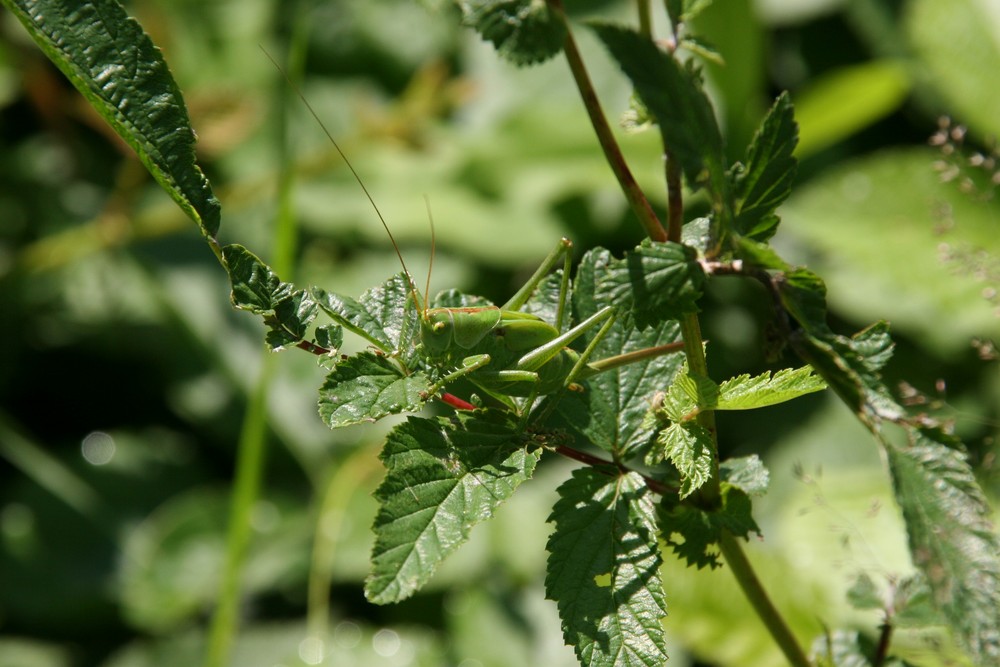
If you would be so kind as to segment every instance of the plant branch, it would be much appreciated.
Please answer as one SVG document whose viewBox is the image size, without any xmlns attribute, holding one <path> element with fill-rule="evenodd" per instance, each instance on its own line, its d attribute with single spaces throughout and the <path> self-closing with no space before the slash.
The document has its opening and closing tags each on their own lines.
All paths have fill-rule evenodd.
<svg viewBox="0 0 1000 667">
<path fill-rule="evenodd" d="M 666 181 L 668 200 L 668 220 L 667 239 L 677 243 L 681 242 L 683 219 L 683 195 L 681 177 L 682 177 L 680 165 L 670 150 L 666 149 L 664 153 Z"/>
<path fill-rule="evenodd" d="M 665 241 L 667 237 L 666 232 L 648 200 L 635 180 L 615 139 L 599 101 L 573 36 L 568 19 L 563 8 L 561 0 L 547 0 L 549 6 L 565 25 L 566 35 L 563 50 L 585 107 L 603 152 L 630 206 L 648 236 L 655 241 Z"/>
<path fill-rule="evenodd" d="M 720 542 L 720 550 L 745 595 L 789 662 L 794 667 L 809 667 L 811 664 L 798 642 L 762 586 L 736 537 L 724 530 Z"/>
</svg>

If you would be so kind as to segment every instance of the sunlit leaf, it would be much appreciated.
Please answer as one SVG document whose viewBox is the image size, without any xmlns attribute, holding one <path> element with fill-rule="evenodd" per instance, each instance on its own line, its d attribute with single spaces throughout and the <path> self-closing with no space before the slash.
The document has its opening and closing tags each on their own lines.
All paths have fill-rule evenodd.
<svg viewBox="0 0 1000 667">
<path fill-rule="evenodd" d="M 627 253 L 622 260 L 610 259 L 598 278 L 599 288 L 613 304 L 629 309 L 637 325 L 642 328 L 670 319 L 679 319 L 683 314 L 697 311 L 697 301 L 701 295 L 705 279 L 704 273 L 698 263 L 694 249 L 678 243 L 655 243 L 645 240 L 642 245 Z"/>
<path fill-rule="evenodd" d="M 135 151 L 149 171 L 184 211 L 198 223 L 204 235 L 213 241 L 220 225 L 220 206 L 196 161 L 195 137 L 182 96 L 161 54 L 136 21 L 127 15 L 121 4 L 114 0 L 91 0 L 76 2 L 57 0 L 3 0 L 3 4 L 18 18 L 45 53 L 111 126 Z"/>
<path fill-rule="evenodd" d="M 319 412 L 324 421 L 332 428 L 374 421 L 391 414 L 420 411 L 432 386 L 424 374 L 404 375 L 400 368 L 386 357 L 369 352 L 362 352 L 340 363 L 330 372 L 319 391 Z"/>
<path fill-rule="evenodd" d="M 722 382 L 719 386 L 718 401 L 712 408 L 719 410 L 745 410 L 775 405 L 804 395 L 826 389 L 826 383 L 819 377 L 813 374 L 813 369 L 809 366 L 796 369 L 783 369 L 773 373 L 767 372 L 754 377 L 744 374 Z"/>
<path fill-rule="evenodd" d="M 566 643 L 573 647 L 582 665 L 637 666 L 662 665 L 667 657 L 662 622 L 666 614 L 666 604 L 659 572 L 661 564 L 652 494 L 640 476 L 587 468 L 574 471 L 573 476 L 558 488 L 559 497 L 549 520 L 556 524 L 548 543 L 549 563 L 546 584 L 547 595 L 557 602 Z"/>
<path fill-rule="evenodd" d="M 390 433 L 381 457 L 387 469 L 386 477 L 374 495 L 381 505 L 373 527 L 376 537 L 372 558 L 372 573 L 366 583 L 366 594 L 369 600 L 380 604 L 397 601 L 410 596 L 428 581 L 442 560 L 466 541 L 473 526 L 491 516 L 500 503 L 509 498 L 520 484 L 531 476 L 541 451 L 526 449 L 517 431 L 498 423 L 471 418 L 429 420 L 412 417 Z"/>
<path fill-rule="evenodd" d="M 386 354 L 393 354 L 400 351 L 406 351 L 414 335 L 415 319 L 412 315 L 412 305 L 410 284 L 405 274 L 400 273 L 380 286 L 367 290 L 358 300 L 314 287 L 312 291 L 319 306 L 336 322 L 345 328 L 362 337 Z"/>
<path fill-rule="evenodd" d="M 583 393 L 573 393 L 560 399 L 559 412 L 567 428 L 583 435 L 587 441 L 624 459 L 636 456 L 639 448 L 648 445 L 653 435 L 652 429 L 642 423 L 655 394 L 665 385 L 665 379 L 673 377 L 683 360 L 683 355 L 674 353 L 643 360 L 602 372 L 587 379 Z M 598 345 L 592 358 L 594 362 L 617 355 L 676 342 L 679 338 L 679 325 L 673 321 L 665 321 L 641 331 L 627 325 L 620 317 Z M 578 321 L 592 315 L 610 299 L 601 278 L 611 258 L 607 250 L 594 250 L 586 254 L 579 264 L 573 287 L 572 301 L 574 318 Z M 589 343 L 597 333 L 596 329 L 584 336 L 581 346 Z"/>
</svg>

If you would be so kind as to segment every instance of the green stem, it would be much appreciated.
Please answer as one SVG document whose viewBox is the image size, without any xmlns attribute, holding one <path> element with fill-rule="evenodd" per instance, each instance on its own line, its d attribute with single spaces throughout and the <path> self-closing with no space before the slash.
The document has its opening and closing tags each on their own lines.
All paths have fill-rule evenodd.
<svg viewBox="0 0 1000 667">
<path fill-rule="evenodd" d="M 811 663 L 782 617 L 770 599 L 749 562 L 737 538 L 724 530 L 720 542 L 720 550 L 745 595 L 785 656 L 789 664 L 795 667 L 810 667 Z"/>
<path fill-rule="evenodd" d="M 639 32 L 648 38 L 652 39 L 651 0 L 636 0 L 639 26 Z"/>
<path fill-rule="evenodd" d="M 275 357 L 265 352 L 255 389 L 248 403 L 238 444 L 235 476 L 228 527 L 225 563 L 220 585 L 218 605 L 212 620 L 204 663 L 205 667 L 223 667 L 228 663 L 232 647 L 238 632 L 238 613 L 241 597 L 241 586 L 252 529 L 252 511 L 259 498 L 267 450 L 267 401 Z M 294 167 L 288 146 L 285 96 L 282 90 L 278 114 L 282 129 L 279 135 L 279 203 L 272 264 L 277 273 L 290 281 L 293 268 L 297 242 L 297 230 L 291 194 L 294 183 Z M 289 45 L 288 77 L 300 78 L 305 63 L 306 22 L 301 18 L 295 22 Z"/>
<path fill-rule="evenodd" d="M 266 402 L 274 355 L 266 355 L 263 360 L 263 365 L 257 384 L 248 404 L 238 445 L 235 478 L 229 520 L 224 568 L 220 584 L 219 601 L 213 617 L 204 663 L 205 667 L 223 667 L 227 664 L 236 633 L 242 573 L 252 532 L 252 512 L 258 498 L 265 461 L 267 427 Z"/>
<path fill-rule="evenodd" d="M 561 0 L 548 0 L 549 6 L 565 25 L 566 35 L 563 50 L 585 107 L 603 152 L 630 206 L 648 236 L 655 241 L 666 241 L 666 232 L 649 202 L 634 178 L 615 139 L 599 101 L 573 36 L 570 25 L 563 8 Z"/>
</svg>

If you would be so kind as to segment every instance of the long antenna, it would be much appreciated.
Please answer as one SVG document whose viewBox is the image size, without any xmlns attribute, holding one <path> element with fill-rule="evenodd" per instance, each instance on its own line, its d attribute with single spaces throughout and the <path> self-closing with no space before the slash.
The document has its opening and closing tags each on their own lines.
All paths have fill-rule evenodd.
<svg viewBox="0 0 1000 667">
<path fill-rule="evenodd" d="M 431 237 L 431 248 L 430 257 L 425 287 L 424 297 L 425 303 L 429 308 L 429 294 L 431 278 L 436 251 L 436 235 L 429 197 L 425 193 L 424 198 L 430 227 Z"/>
<path fill-rule="evenodd" d="M 387 233 L 391 243 L 410 284 L 410 288 L 415 300 L 415 305 L 420 309 L 419 295 L 417 291 L 411 275 L 406 265 L 398 245 L 388 225 L 368 189 L 348 158 L 322 120 L 298 86 L 293 82 L 288 74 L 263 46 L 259 45 L 260 49 L 282 75 L 288 84 L 301 100 L 336 150 L 361 188 L 376 213 L 379 220 Z M 425 294 L 424 310 L 428 307 Z M 430 275 L 428 273 L 428 292 Z M 433 239 L 433 223 L 432 225 L 432 241 Z M 432 262 L 433 260 L 433 245 L 432 247 Z"/>
</svg>

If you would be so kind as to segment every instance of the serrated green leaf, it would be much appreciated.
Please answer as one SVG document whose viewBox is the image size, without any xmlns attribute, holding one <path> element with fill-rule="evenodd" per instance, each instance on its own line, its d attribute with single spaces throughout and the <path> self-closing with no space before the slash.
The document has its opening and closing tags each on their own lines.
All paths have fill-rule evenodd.
<svg viewBox="0 0 1000 667">
<path fill-rule="evenodd" d="M 331 351 L 331 353 L 336 353 L 341 347 L 343 343 L 343 329 L 340 325 L 334 324 L 325 324 L 317 327 L 315 331 L 315 340 L 318 345 Z"/>
<path fill-rule="evenodd" d="M 990 519 L 991 511 L 957 442 L 939 430 L 925 427 L 910 427 L 907 433 L 908 441 L 900 444 L 883 437 L 897 501 L 902 509 L 914 562 L 924 575 L 931 589 L 934 606 L 939 609 L 977 664 L 1000 664 L 1000 569 L 1000 540 Z"/>
<path fill-rule="evenodd" d="M 386 357 L 369 352 L 362 352 L 340 363 L 328 375 L 319 391 L 319 415 L 332 429 L 360 423 L 372 422 L 388 415 L 419 411 L 424 404 L 431 387 L 429 380 L 421 373 L 405 376 L 400 368 Z"/>
<path fill-rule="evenodd" d="M 639 474 L 586 468 L 573 471 L 573 476 L 558 488 L 559 498 L 548 521 L 555 522 L 555 529 L 548 542 L 549 558 L 546 585 L 547 596 L 557 602 L 566 643 L 573 646 L 580 663 L 588 665 L 640 666 L 661 665 L 667 658 L 662 623 L 667 611 L 659 572 L 662 562 L 656 537 L 655 510 L 651 493 Z"/>
<path fill-rule="evenodd" d="M 466 541 L 472 526 L 488 518 L 533 472 L 542 450 L 527 451 L 518 431 L 500 424 L 475 418 L 425 419 L 412 417 L 391 431 L 381 456 L 387 470 L 386 477 L 374 494 L 380 505 L 373 528 L 376 538 L 372 558 L 372 573 L 366 582 L 365 591 L 369 600 L 380 604 L 398 601 L 408 597 L 428 581 L 442 560 Z"/>
<path fill-rule="evenodd" d="M 220 222 L 220 206 L 196 161 L 195 138 L 182 96 L 161 54 L 141 28 L 115 0 L 90 0 L 83 2 L 66 2 L 62 0 L 3 0 L 3 4 L 22 22 L 36 43 L 126 143 L 130 145 L 153 176 L 187 214 L 198 223 L 203 233 L 214 245 Z"/>
<path fill-rule="evenodd" d="M 738 488 L 751 497 L 762 495 L 766 492 L 769 485 L 769 471 L 757 455 L 753 454 L 749 456 L 728 459 L 720 463 L 720 479 Z"/>
<path fill-rule="evenodd" d="M 721 134 L 710 102 L 702 87 L 699 74 L 661 50 L 647 37 L 628 29 L 608 24 L 591 24 L 595 31 L 629 78 L 650 112 L 657 118 L 664 145 L 679 162 L 691 187 L 707 186 L 712 200 L 713 210 L 723 212 L 730 204 Z"/>
<path fill-rule="evenodd" d="M 305 290 L 298 290 L 280 299 L 274 306 L 274 315 L 264 319 L 272 329 L 267 333 L 266 341 L 271 349 L 277 350 L 286 345 L 296 343 L 304 339 L 308 328 L 317 315 L 318 305 Z"/>
<path fill-rule="evenodd" d="M 685 359 L 679 367 L 661 401 L 661 412 L 671 421 L 677 423 L 688 421 L 694 417 L 698 408 L 696 397 L 691 394 L 690 385 L 687 381 L 689 370 Z"/>
<path fill-rule="evenodd" d="M 690 402 L 700 410 L 711 409 L 718 404 L 720 387 L 712 380 L 706 376 L 691 372 L 686 366 L 683 373 L 678 373 L 673 382 Z"/>
<path fill-rule="evenodd" d="M 705 280 L 705 276 L 694 249 L 678 243 L 655 243 L 647 240 L 620 260 L 610 260 L 598 279 L 599 290 L 615 305 L 629 309 L 637 326 L 644 328 L 669 319 L 678 319 L 686 313 L 697 312 L 697 301 L 701 295 Z"/>
<path fill-rule="evenodd" d="M 796 173 L 797 163 L 793 155 L 797 140 L 797 129 L 789 96 L 784 92 L 778 98 L 764 119 L 748 147 L 743 166 L 734 171 L 733 185 L 734 201 L 734 228 L 739 234 L 760 241 L 767 241 L 777 229 L 778 218 L 774 213 L 778 206 L 788 198 Z"/>
<path fill-rule="evenodd" d="M 501 57 L 516 65 L 527 65 L 539 63 L 549 59 L 561 51 L 566 35 L 566 26 L 545 1 L 533 0 L 464 0 L 460 3 L 465 24 L 474 28 L 484 40 L 491 41 Z"/>
<path fill-rule="evenodd" d="M 558 404 L 558 412 L 563 426 L 581 435 L 589 442 L 614 454 L 618 460 L 626 460 L 637 455 L 640 448 L 648 445 L 654 434 L 652 427 L 643 426 L 643 417 L 650 407 L 655 393 L 663 386 L 665 378 L 673 377 L 683 360 L 683 355 L 668 354 L 602 372 L 587 379 L 584 392 L 563 397 Z M 671 320 L 641 331 L 627 325 L 619 318 L 596 348 L 592 358 L 595 362 L 612 356 L 676 342 L 679 338 L 679 325 Z M 610 253 L 602 248 L 587 252 L 578 266 L 572 294 L 572 312 L 575 321 L 580 321 L 594 314 L 608 302 L 609 296 L 602 291 L 601 276 L 611 259 Z M 586 334 L 580 342 L 581 347 L 589 344 L 597 332 L 595 330 Z M 549 307 L 555 304 L 547 297 Z"/>
<path fill-rule="evenodd" d="M 719 554 L 715 546 L 721 538 L 723 529 L 744 540 L 752 533 L 760 534 L 760 530 L 752 516 L 752 504 L 748 495 L 740 489 L 728 483 L 723 483 L 720 489 L 721 508 L 716 511 L 707 511 L 690 504 L 667 501 L 660 508 L 660 528 L 664 540 L 680 558 L 699 569 L 708 566 L 712 568 L 720 567 Z"/>
<path fill-rule="evenodd" d="M 415 335 L 416 319 L 412 304 L 410 283 L 405 274 L 401 273 L 393 277 L 381 286 L 367 290 L 359 300 L 326 291 L 320 288 L 312 288 L 313 295 L 321 308 L 338 324 L 364 338 L 384 353 L 391 354 L 408 351 Z"/>
<path fill-rule="evenodd" d="M 693 421 L 673 423 L 661 432 L 657 439 L 657 446 L 652 449 L 646 459 L 648 464 L 653 465 L 668 459 L 677 469 L 681 476 L 680 497 L 683 499 L 695 491 L 711 478 L 714 443 L 710 432 L 704 427 Z"/>
<path fill-rule="evenodd" d="M 224 247 L 222 251 L 232 288 L 231 299 L 235 307 L 259 314 L 272 312 L 278 302 L 291 296 L 293 288 L 291 284 L 281 282 L 280 278 L 263 262 L 254 254 L 241 245 L 233 244 Z"/>
<path fill-rule="evenodd" d="M 708 407 L 718 410 L 743 410 L 770 406 L 825 389 L 827 384 L 819 377 L 813 374 L 813 369 L 807 366 L 797 369 L 783 369 L 774 373 L 768 372 L 752 377 L 746 373 L 725 381 L 719 386 L 718 401 L 716 405 Z"/>
</svg>

